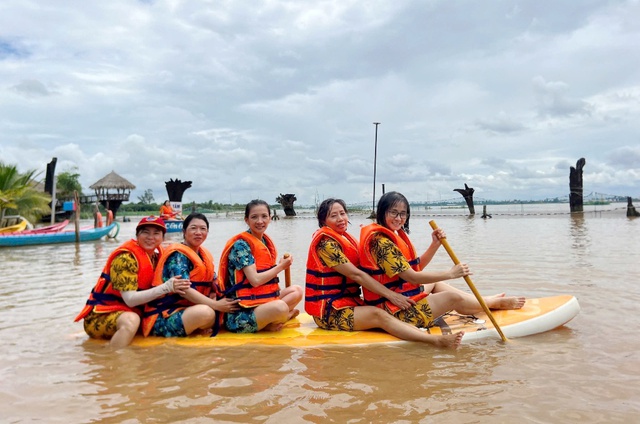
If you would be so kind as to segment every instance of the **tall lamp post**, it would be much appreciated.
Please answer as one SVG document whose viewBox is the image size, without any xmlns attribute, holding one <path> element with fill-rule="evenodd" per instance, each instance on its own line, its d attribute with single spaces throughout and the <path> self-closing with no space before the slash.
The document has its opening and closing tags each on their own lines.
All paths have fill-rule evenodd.
<svg viewBox="0 0 640 424">
<path fill-rule="evenodd" d="M 375 126 L 375 133 L 374 156 L 374 160 L 373 183 L 373 193 L 372 210 L 371 217 L 373 218 L 375 215 L 375 201 L 376 175 L 377 153 L 377 147 L 378 129 L 378 125 L 380 125 L 380 122 L 372 122 Z"/>
</svg>

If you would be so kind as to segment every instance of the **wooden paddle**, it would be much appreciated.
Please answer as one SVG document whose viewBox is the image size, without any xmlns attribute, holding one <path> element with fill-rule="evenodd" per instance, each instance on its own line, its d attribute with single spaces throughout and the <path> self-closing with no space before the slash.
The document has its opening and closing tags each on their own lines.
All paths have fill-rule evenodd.
<svg viewBox="0 0 640 424">
<path fill-rule="evenodd" d="M 287 288 L 291 286 L 291 272 L 290 267 L 289 267 L 284 270 L 285 274 L 285 287 Z M 289 253 L 285 253 L 283 258 L 287 258 L 291 255 Z"/>
<path fill-rule="evenodd" d="M 479 293 L 469 276 L 465 276 L 464 279 L 487 315 L 490 319 L 503 341 L 507 342 L 507 339 L 503 333 L 481 295 Z M 454 263 L 456 265 L 460 263 L 457 257 L 449 245 L 446 236 L 440 239 L 442 245 L 446 250 Z M 432 219 L 429 223 L 433 230 L 438 229 L 438 225 Z"/>
</svg>

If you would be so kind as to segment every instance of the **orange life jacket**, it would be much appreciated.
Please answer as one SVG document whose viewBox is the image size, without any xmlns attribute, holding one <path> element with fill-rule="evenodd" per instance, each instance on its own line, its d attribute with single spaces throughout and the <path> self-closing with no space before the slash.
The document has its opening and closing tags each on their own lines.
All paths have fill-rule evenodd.
<svg viewBox="0 0 640 424">
<path fill-rule="evenodd" d="M 252 286 L 242 269 L 234 270 L 235 284 L 232 285 L 231 279 L 229 273 L 229 254 L 235 242 L 239 240 L 243 240 L 248 243 L 255 260 L 256 269 L 258 273 L 266 271 L 276 266 L 277 251 L 273 242 L 266 234 L 262 234 L 264 242 L 248 232 L 244 232 L 235 236 L 228 240 L 221 256 L 219 272 L 220 289 L 225 297 L 238 299 L 240 306 L 250 308 L 278 299 L 280 292 L 278 284 L 279 280 L 277 276 L 269 281 L 257 287 Z"/>
<path fill-rule="evenodd" d="M 95 214 L 94 219 L 94 226 L 100 228 L 98 227 L 103 227 L 102 216 L 102 215 L 98 210 Z"/>
<path fill-rule="evenodd" d="M 136 240 L 132 239 L 124 243 L 111 253 L 104 267 L 100 276 L 89 297 L 84 308 L 75 319 L 76 322 L 84 318 L 92 311 L 99 313 L 109 313 L 117 311 L 132 311 L 142 316 L 142 307 L 131 308 L 126 305 L 119 290 L 114 289 L 111 283 L 110 270 L 113 260 L 119 255 L 125 253 L 131 253 L 135 258 L 138 265 L 138 290 L 145 290 L 151 288 L 154 275 L 154 268 L 151 259 L 145 250 L 140 246 Z M 159 253 L 162 254 L 162 248 L 158 247 Z"/>
<path fill-rule="evenodd" d="M 160 217 L 164 219 L 169 219 L 173 218 L 176 214 L 176 213 L 171 206 L 168 206 L 162 205 L 159 212 Z"/>
<path fill-rule="evenodd" d="M 402 253 L 405 258 L 414 270 L 420 271 L 419 265 L 419 261 L 414 248 L 406 233 L 401 229 L 396 233 L 383 226 L 374 223 L 361 228 L 360 243 L 359 249 L 360 257 L 360 268 L 389 289 L 402 294 L 416 301 L 423 299 L 427 296 L 422 285 L 417 286 L 404 280 L 397 275 L 389 278 L 378 265 L 370 249 L 370 244 L 374 236 L 379 233 L 383 234 L 392 240 Z M 392 314 L 400 310 L 396 305 L 377 294 L 370 291 L 363 287 L 363 295 L 366 303 L 372 305 L 383 308 Z"/>
<path fill-rule="evenodd" d="M 106 226 L 110 226 L 113 222 L 114 218 L 113 212 L 111 210 L 107 209 L 107 215 L 106 222 Z"/>
<path fill-rule="evenodd" d="M 166 249 L 157 266 L 153 282 L 153 286 L 158 286 L 164 283 L 162 277 L 164 264 L 170 255 L 175 252 L 179 252 L 185 255 L 193 265 L 193 269 L 190 271 L 189 278 L 191 283 L 191 287 L 206 296 L 210 295 L 212 291 L 217 289 L 213 286 L 215 275 L 215 270 L 213 261 L 213 257 L 207 249 L 200 247 L 197 252 L 185 245 L 180 243 L 176 243 L 171 245 Z M 142 325 L 143 333 L 146 336 L 150 333 L 160 313 L 167 317 L 176 312 L 194 305 L 193 303 L 176 293 L 170 293 L 150 302 L 145 305 Z"/>
<path fill-rule="evenodd" d="M 305 298 L 305 311 L 310 315 L 323 318 L 327 317 L 332 308 L 338 310 L 349 307 L 362 306 L 363 302 L 360 296 L 360 285 L 338 272 L 324 264 L 318 255 L 317 250 L 318 245 L 322 239 L 328 237 L 340 244 L 343 252 L 350 262 L 355 266 L 359 266 L 358 247 L 358 241 L 346 232 L 342 235 L 326 226 L 317 230 L 313 235 L 308 254 L 306 269 Z"/>
</svg>

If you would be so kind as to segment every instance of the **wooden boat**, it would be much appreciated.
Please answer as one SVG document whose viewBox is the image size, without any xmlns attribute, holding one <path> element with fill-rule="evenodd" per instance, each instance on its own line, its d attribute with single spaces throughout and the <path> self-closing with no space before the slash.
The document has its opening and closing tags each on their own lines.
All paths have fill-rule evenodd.
<svg viewBox="0 0 640 424">
<path fill-rule="evenodd" d="M 0 234 L 6 234 L 11 233 L 20 232 L 24 230 L 29 226 L 29 222 L 25 219 L 21 217 L 20 216 L 21 220 L 15 224 L 3 227 L 0 228 Z"/>
<path fill-rule="evenodd" d="M 69 220 L 65 220 L 65 221 L 51 225 L 47 226 L 39 227 L 31 229 L 25 229 L 21 231 L 13 232 L 9 233 L 9 232 L 0 233 L 0 237 L 8 235 L 15 235 L 36 234 L 53 233 L 62 231 L 69 223 Z"/>
<path fill-rule="evenodd" d="M 260 332 L 253 334 L 239 334 L 222 331 L 215 337 L 199 335 L 180 338 L 144 337 L 136 336 L 131 344 L 143 347 L 169 343 L 180 345 L 200 347 L 254 345 L 281 345 L 300 348 L 333 345 L 368 345 L 380 343 L 410 343 L 382 331 L 331 331 L 318 328 L 312 318 L 307 313 L 301 313 L 298 317 L 286 323 L 284 329 L 278 332 Z M 533 335 L 552 330 L 567 323 L 579 313 L 580 307 L 576 298 L 569 295 L 527 299 L 523 308 L 516 310 L 499 310 L 491 312 L 507 339 Z M 432 327 L 424 330 L 432 334 L 447 334 L 464 331 L 463 344 L 484 339 L 502 340 L 486 315 L 482 312 L 472 316 L 449 313 L 437 319 Z"/>
<path fill-rule="evenodd" d="M 0 237 L 0 247 L 15 246 L 37 245 L 44 244 L 67 243 L 76 241 L 76 236 L 75 229 L 71 231 L 63 231 L 43 233 L 27 234 L 11 234 Z M 81 242 L 88 241 L 94 241 L 106 236 L 110 238 L 115 238 L 119 231 L 119 224 L 115 222 L 110 225 L 105 227 L 92 228 L 88 229 L 80 229 L 79 238 Z"/>
<path fill-rule="evenodd" d="M 183 227 L 183 220 L 177 220 L 173 219 L 171 220 L 164 220 L 167 229 L 167 233 L 174 233 L 181 232 Z"/>
</svg>

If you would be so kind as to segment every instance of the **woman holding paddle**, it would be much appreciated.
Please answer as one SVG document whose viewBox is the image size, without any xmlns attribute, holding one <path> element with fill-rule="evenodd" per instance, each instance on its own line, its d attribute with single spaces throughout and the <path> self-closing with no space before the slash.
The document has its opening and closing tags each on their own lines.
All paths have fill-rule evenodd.
<svg viewBox="0 0 640 424">
<path fill-rule="evenodd" d="M 231 238 L 224 247 L 220 262 L 220 282 L 223 295 L 239 300 L 240 310 L 225 315 L 225 326 L 229 331 L 237 333 L 254 333 L 262 330 L 279 331 L 286 322 L 298 315 L 299 311 L 295 307 L 302 298 L 302 288 L 298 286 L 290 286 L 280 291 L 278 276 L 280 272 L 289 268 L 294 260 L 291 256 L 286 255 L 277 262 L 277 253 L 275 245 L 269 236 L 265 233 L 271 220 L 270 207 L 264 200 L 252 200 L 245 207 L 245 222 L 250 229 Z"/>
<path fill-rule="evenodd" d="M 440 228 L 432 232 L 432 243 L 421 256 L 417 255 L 414 247 L 408 237 L 410 213 L 409 201 L 399 192 L 390 192 L 383 195 L 378 203 L 375 223 L 362 227 L 360 238 L 360 257 L 362 269 L 383 285 L 415 302 L 410 308 L 403 310 L 392 302 L 367 288 L 362 289 L 366 303 L 383 309 L 403 321 L 419 327 L 426 327 L 437 317 L 452 310 L 462 314 L 472 314 L 482 311 L 483 307 L 473 295 L 453 287 L 442 281 L 472 275 L 467 264 L 457 264 L 447 271 L 431 271 L 424 269 L 434 256 L 441 244 L 440 239 L 446 236 Z M 482 298 L 488 307 L 494 309 L 519 309 L 525 304 L 525 297 L 507 297 L 499 295 Z"/>
<path fill-rule="evenodd" d="M 347 232 L 348 216 L 345 202 L 340 199 L 328 198 L 320 204 L 317 216 L 320 229 L 315 232 L 310 245 L 307 262 L 305 309 L 312 317 L 319 327 L 328 330 L 356 331 L 380 328 L 393 335 L 404 340 L 424 342 L 443 347 L 457 347 L 461 342 L 463 333 L 444 335 L 432 335 L 397 319 L 380 308 L 364 305 L 360 295 L 361 286 L 384 297 L 401 310 L 407 310 L 415 305 L 415 301 L 385 287 L 359 269 L 358 242 Z"/>
</svg>

